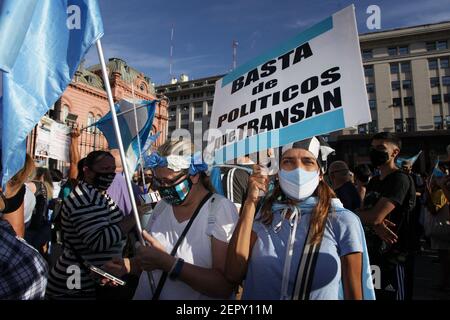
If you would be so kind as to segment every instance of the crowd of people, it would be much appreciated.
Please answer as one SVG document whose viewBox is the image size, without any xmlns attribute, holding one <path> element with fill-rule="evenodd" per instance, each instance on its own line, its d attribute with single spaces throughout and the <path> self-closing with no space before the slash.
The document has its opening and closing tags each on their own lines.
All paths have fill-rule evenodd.
<svg viewBox="0 0 450 320">
<path fill-rule="evenodd" d="M 343 160 L 329 163 L 328 156 L 334 152 L 320 136 L 284 146 L 277 157 L 269 150 L 270 169 L 253 161 L 251 155 L 239 158 L 236 164 L 212 168 L 203 162 L 191 143 L 185 140 L 167 141 L 145 159 L 144 169 L 133 176 L 134 199 L 144 231 L 139 235 L 118 150 L 94 151 L 81 160 L 78 148 L 79 130 L 73 129 L 70 166 L 66 178 L 59 170 L 36 167 L 28 154 L 24 166 L 6 185 L 0 194 L 0 299 L 92 300 L 96 299 L 179 300 L 228 299 L 374 300 L 409 300 L 413 297 L 415 257 L 427 243 L 438 253 L 441 270 L 438 281 L 439 290 L 450 291 L 450 188 L 449 161 L 440 161 L 425 176 L 412 171 L 413 162 L 406 160 L 399 167 L 396 161 L 401 151 L 401 141 L 392 133 L 381 132 L 373 136 L 370 147 L 370 162 L 352 168 Z M 373 265 L 380 269 L 380 279 L 373 279 Z M 100 275 L 99 269 L 112 276 Z M 138 241 L 142 236 L 146 246 Z M 447 150 L 450 159 L 450 145 Z"/>
</svg>

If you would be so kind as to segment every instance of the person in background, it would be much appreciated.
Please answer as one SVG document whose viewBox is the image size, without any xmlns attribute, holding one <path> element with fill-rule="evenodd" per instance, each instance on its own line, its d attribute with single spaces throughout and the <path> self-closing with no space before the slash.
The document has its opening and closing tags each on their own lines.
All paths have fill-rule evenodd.
<svg viewBox="0 0 450 320">
<path fill-rule="evenodd" d="M 68 173 L 67 181 L 61 186 L 61 190 L 59 196 L 62 199 L 66 198 L 75 187 L 82 177 L 83 159 L 80 160 L 79 143 L 79 138 L 81 134 L 80 130 L 77 126 L 72 129 L 70 134 L 71 138 L 70 150 L 69 151 L 70 161 L 70 165 Z"/>
<path fill-rule="evenodd" d="M 0 300 L 26 300 L 43 299 L 47 280 L 48 269 L 44 258 L 31 246 L 23 240 L 24 228 L 24 209 L 25 183 L 31 175 L 34 169 L 34 164 L 32 159 L 27 153 L 24 166 L 12 179 L 7 182 L 5 190 L 0 190 Z"/>
<path fill-rule="evenodd" d="M 114 180 L 110 186 L 106 191 L 111 198 L 118 206 L 124 215 L 129 215 L 132 211 L 132 207 L 126 182 L 125 177 L 123 170 L 124 170 L 120 156 L 120 153 L 118 149 L 114 149 L 109 152 L 114 156 L 116 168 Z M 137 206 L 141 205 L 140 204 L 139 193 L 139 187 L 132 182 L 134 196 Z"/>
<path fill-rule="evenodd" d="M 361 164 L 356 166 L 354 170 L 355 178 L 355 184 L 360 198 L 361 204 L 362 206 L 366 193 L 367 184 L 368 184 L 372 176 L 372 173 L 369 166 L 366 164 Z"/>
<path fill-rule="evenodd" d="M 52 198 L 55 199 L 59 197 L 61 189 L 61 183 L 63 179 L 63 175 L 61 171 L 57 169 L 51 169 L 50 172 L 52 180 L 53 190 L 53 194 Z"/>
<path fill-rule="evenodd" d="M 26 154 L 25 161 L 23 168 L 17 173 L 7 182 L 5 190 L 0 190 L 0 212 L 4 213 L 1 218 L 7 221 L 13 229 L 16 235 L 21 238 L 24 238 L 25 234 L 24 198 L 26 193 L 26 188 L 25 184 L 34 172 L 35 166 L 32 157 L 28 154 Z"/>
<path fill-rule="evenodd" d="M 36 198 L 36 204 L 30 221 L 25 234 L 25 239 L 42 254 L 47 258 L 48 244 L 51 239 L 51 218 L 49 215 L 49 205 L 53 195 L 53 184 L 50 172 L 47 168 L 38 167 L 34 177 L 28 185 Z"/>
<path fill-rule="evenodd" d="M 380 169 L 380 175 L 372 178 L 367 186 L 367 191 L 363 208 L 359 209 L 357 212 L 366 228 L 371 263 L 379 266 L 381 270 L 381 288 L 376 290 L 377 299 L 388 300 L 404 300 L 409 297 L 410 288 L 405 286 L 412 283 L 413 274 L 409 273 L 408 260 L 413 258 L 410 237 L 412 227 L 411 216 L 415 206 L 415 189 L 412 178 L 397 168 L 395 161 L 401 149 L 401 141 L 395 134 L 387 132 L 381 132 L 374 135 L 371 142 L 370 157 L 373 166 Z"/>
<path fill-rule="evenodd" d="M 445 196 L 444 189 L 449 188 L 444 185 L 445 180 L 450 181 L 447 175 L 447 179 L 433 177 L 426 191 L 427 197 L 426 206 L 434 221 L 436 227 L 432 228 L 430 235 L 431 247 L 433 250 L 437 250 L 441 267 L 441 277 L 438 289 L 442 291 L 450 291 L 450 200 Z M 441 225 L 438 228 L 437 225 Z"/>
<path fill-rule="evenodd" d="M 82 179 L 64 201 L 61 214 L 62 235 L 64 247 L 64 251 L 50 272 L 46 296 L 51 299 L 94 299 L 96 295 L 95 280 L 91 277 L 91 273 L 85 265 L 90 264 L 99 267 L 113 258 L 118 258 L 122 256 L 126 235 L 134 228 L 135 224 L 133 216 L 124 217 L 119 208 L 109 196 L 106 191 L 113 181 L 115 174 L 115 159 L 109 152 L 101 151 L 93 151 L 85 158 Z M 72 269 L 76 265 L 80 271 L 80 286 L 69 286 Z"/>
<path fill-rule="evenodd" d="M 353 211 L 360 208 L 361 202 L 360 197 L 357 190 L 355 186 L 352 182 L 350 171 L 347 165 L 344 161 L 334 161 L 330 166 L 328 170 L 329 177 L 334 191 L 336 195 L 341 201 L 344 207 L 349 210 Z"/>
</svg>

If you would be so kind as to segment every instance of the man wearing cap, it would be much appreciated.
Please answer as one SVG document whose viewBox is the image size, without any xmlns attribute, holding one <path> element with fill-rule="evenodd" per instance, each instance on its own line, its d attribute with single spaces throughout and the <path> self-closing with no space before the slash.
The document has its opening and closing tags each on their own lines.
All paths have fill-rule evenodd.
<svg viewBox="0 0 450 320">
<path fill-rule="evenodd" d="M 353 211 L 360 208 L 360 198 L 357 190 L 355 186 L 352 182 L 352 178 L 350 174 L 350 171 L 347 165 L 344 161 L 334 161 L 330 166 L 328 172 L 333 188 L 337 196 L 341 201 L 346 209 Z"/>
</svg>

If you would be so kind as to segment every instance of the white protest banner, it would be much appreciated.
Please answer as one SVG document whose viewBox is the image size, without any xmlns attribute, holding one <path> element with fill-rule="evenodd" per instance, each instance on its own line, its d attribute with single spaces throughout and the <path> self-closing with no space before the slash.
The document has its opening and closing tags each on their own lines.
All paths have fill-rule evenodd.
<svg viewBox="0 0 450 320">
<path fill-rule="evenodd" d="M 68 162 L 70 161 L 69 156 L 69 151 L 71 140 L 69 127 L 63 124 L 61 124 L 47 117 L 43 117 L 40 121 L 37 127 L 37 134 L 35 152 L 35 156 L 45 157 Z"/>
<path fill-rule="evenodd" d="M 239 67 L 217 82 L 208 137 L 208 145 L 206 153 L 214 153 L 214 163 L 220 164 L 244 155 L 270 148 L 274 148 L 317 135 L 324 134 L 371 121 L 353 5 L 338 12 L 270 51 Z"/>
<path fill-rule="evenodd" d="M 52 126 L 51 135 L 50 153 L 49 157 L 55 159 L 63 161 L 68 162 L 70 161 L 69 152 L 71 141 L 70 133 L 71 129 L 64 124 L 53 122 Z"/>
<path fill-rule="evenodd" d="M 53 122 L 54 121 L 47 117 L 43 117 L 39 122 L 36 129 L 37 130 L 36 134 L 35 149 L 35 155 L 41 157 L 49 157 L 51 140 L 51 127 Z"/>
</svg>

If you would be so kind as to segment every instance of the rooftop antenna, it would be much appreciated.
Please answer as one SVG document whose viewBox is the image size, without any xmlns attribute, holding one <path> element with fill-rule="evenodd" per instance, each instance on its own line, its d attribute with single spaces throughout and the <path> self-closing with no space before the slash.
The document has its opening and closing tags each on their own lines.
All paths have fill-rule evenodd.
<svg viewBox="0 0 450 320">
<path fill-rule="evenodd" d="M 169 68 L 169 77 L 170 77 L 169 81 L 172 81 L 173 77 L 172 69 L 173 65 L 173 45 L 174 29 L 174 25 L 172 24 L 171 32 L 170 45 L 170 51 Z"/>
<path fill-rule="evenodd" d="M 237 50 L 238 42 L 235 40 L 234 39 L 232 44 L 233 52 L 233 65 L 232 70 L 235 70 L 236 69 L 237 57 Z"/>
</svg>

